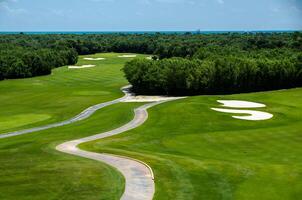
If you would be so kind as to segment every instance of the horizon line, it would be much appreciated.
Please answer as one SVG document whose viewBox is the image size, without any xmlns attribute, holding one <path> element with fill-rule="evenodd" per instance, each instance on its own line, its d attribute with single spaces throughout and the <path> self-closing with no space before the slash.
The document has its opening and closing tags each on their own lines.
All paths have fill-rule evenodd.
<svg viewBox="0 0 302 200">
<path fill-rule="evenodd" d="M 32 32 L 259 32 L 268 31 L 275 32 L 288 31 L 292 32 L 299 31 L 297 32 L 302 31 L 302 29 L 251 29 L 247 30 L 245 29 L 239 30 L 241 29 L 235 30 L 205 30 L 198 29 L 194 30 L 0 30 L 1 33 L 9 32 L 13 33 L 18 32 L 23 32 L 27 33 Z"/>
</svg>

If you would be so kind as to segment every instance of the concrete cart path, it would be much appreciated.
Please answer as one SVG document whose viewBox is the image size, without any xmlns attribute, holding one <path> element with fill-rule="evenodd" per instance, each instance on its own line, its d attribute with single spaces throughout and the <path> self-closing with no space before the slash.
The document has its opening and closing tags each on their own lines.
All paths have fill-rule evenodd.
<svg viewBox="0 0 302 200">
<path fill-rule="evenodd" d="M 59 151 L 70 154 L 103 162 L 115 168 L 121 172 L 125 178 L 126 183 L 125 186 L 125 190 L 121 198 L 123 200 L 152 200 L 155 190 L 154 179 L 152 169 L 146 164 L 140 161 L 125 157 L 99 153 L 90 152 L 82 150 L 77 147 L 78 145 L 83 143 L 116 135 L 137 127 L 144 123 L 148 117 L 147 109 L 158 104 L 165 102 L 166 101 L 161 101 L 147 104 L 135 109 L 135 116 L 133 120 L 119 128 L 103 133 L 80 139 L 71 141 L 59 145 L 55 148 Z"/>
<path fill-rule="evenodd" d="M 90 107 L 85 110 L 76 116 L 68 120 L 51 124 L 43 126 L 28 129 L 12 132 L 8 133 L 0 134 L 0 139 L 2 138 L 6 138 L 35 132 L 44 130 L 48 129 L 62 126 L 73 123 L 78 121 L 83 120 L 89 117 L 98 110 L 107 106 L 115 104 L 125 100 L 130 95 L 129 91 L 129 87 L 131 86 L 126 86 L 121 89 L 125 94 L 125 96 L 121 98 L 111 101 L 103 103 L 98 104 Z"/>
<path fill-rule="evenodd" d="M 65 121 L 39 127 L 8 133 L 0 135 L 0 139 L 34 132 L 44 130 L 69 124 L 88 118 L 96 111 L 107 106 L 122 102 L 152 102 L 139 107 L 134 110 L 135 114 L 134 119 L 128 123 L 116 129 L 103 133 L 79 139 L 66 142 L 57 146 L 56 149 L 61 152 L 86 158 L 103 162 L 115 168 L 122 173 L 125 178 L 125 190 L 120 200 L 152 200 L 155 192 L 154 176 L 151 168 L 144 162 L 134 159 L 122 156 L 91 152 L 79 149 L 77 146 L 83 143 L 113 136 L 138 127 L 146 121 L 148 117 L 147 109 L 156 105 L 166 102 L 184 98 L 185 97 L 166 97 L 144 96 L 138 98 L 129 92 L 129 86 L 121 88 L 125 95 L 124 97 L 111 101 L 95 105 L 90 107 L 71 119 Z"/>
</svg>

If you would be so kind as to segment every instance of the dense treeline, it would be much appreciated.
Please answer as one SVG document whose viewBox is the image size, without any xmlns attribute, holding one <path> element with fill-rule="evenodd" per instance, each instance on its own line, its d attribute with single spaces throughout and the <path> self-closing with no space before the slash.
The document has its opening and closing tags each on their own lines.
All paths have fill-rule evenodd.
<svg viewBox="0 0 302 200">
<path fill-rule="evenodd" d="M 242 58 L 242 60 L 260 63 L 261 59 L 268 63 L 277 62 L 289 62 L 288 59 L 295 59 L 292 57 L 302 50 L 302 38 L 301 33 L 236 33 L 214 34 L 144 34 L 92 34 L 74 35 L 70 34 L 62 35 L 58 34 L 46 35 L 30 35 L 24 34 L 4 35 L 0 35 L 0 78 L 18 78 L 49 74 L 51 69 L 57 67 L 69 64 L 74 64 L 77 60 L 77 55 L 93 54 L 99 52 L 126 52 L 150 54 L 157 55 L 160 59 L 176 57 L 180 57 L 192 60 L 197 59 L 210 62 L 219 61 L 221 57 L 226 62 L 233 62 L 231 58 Z"/>
<path fill-rule="evenodd" d="M 301 33 L 297 32 L 298 33 L 236 33 L 214 34 L 141 34 L 106 34 L 60 35 L 28 35 L 24 34 L 10 35 L 0 35 L 0 44 L 7 43 L 14 44 L 18 46 L 40 48 L 54 48 L 58 47 L 75 48 L 79 55 L 87 54 L 91 54 L 99 52 L 128 52 L 148 54 L 154 54 L 158 55 L 162 58 L 179 57 L 188 57 L 193 56 L 200 47 L 227 47 L 231 46 L 246 50 L 259 49 L 289 48 L 293 48 L 302 50 L 302 43 Z"/>
<path fill-rule="evenodd" d="M 260 91 L 285 88 L 290 88 L 298 86 L 302 86 L 302 54 L 298 58 L 277 60 L 261 59 L 248 59 L 236 57 L 230 57 L 218 58 L 214 60 L 208 60 L 176 58 L 166 59 L 155 61 L 148 61 L 141 59 L 137 59 L 129 62 L 124 66 L 124 71 L 129 82 L 133 85 L 133 89 L 138 93 L 151 94 L 185 95 L 208 94 L 218 94 L 244 92 Z"/>
<path fill-rule="evenodd" d="M 302 54 L 301 50 L 302 42 L 302 34 L 296 33 L 292 35 L 295 39 L 290 42 L 285 40 L 281 42 L 275 42 L 262 42 L 249 39 L 245 41 L 219 46 L 213 45 L 203 46 L 196 51 L 194 55 L 183 58 L 176 58 L 150 61 L 144 60 L 134 60 L 126 64 L 124 68 L 125 76 L 132 85 L 134 90 L 139 93 L 152 94 L 185 95 L 208 94 L 219 94 L 245 92 L 260 91 L 298 87 L 302 86 Z"/>
<path fill-rule="evenodd" d="M 74 64 L 77 62 L 78 56 L 77 52 L 73 49 L 69 48 L 54 49 L 48 48 L 44 48 L 38 49 L 27 47 L 18 46 L 14 45 L 0 44 L 0 80 L 4 79 L 17 78 L 21 78 L 32 77 L 42 75 L 46 75 L 51 73 L 51 69 L 69 64 Z"/>
</svg>

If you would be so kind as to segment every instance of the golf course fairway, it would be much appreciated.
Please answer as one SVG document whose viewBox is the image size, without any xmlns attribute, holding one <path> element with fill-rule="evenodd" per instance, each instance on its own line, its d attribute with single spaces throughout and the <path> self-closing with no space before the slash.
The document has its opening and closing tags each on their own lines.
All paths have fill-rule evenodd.
<svg viewBox="0 0 302 200">
<path fill-rule="evenodd" d="M 140 160 L 148 164 L 153 169 L 155 180 L 155 200 L 227 199 L 299 199 L 302 195 L 302 151 L 301 147 L 302 137 L 302 88 L 295 89 L 233 95 L 196 96 L 160 104 L 149 109 L 149 118 L 145 123 L 135 129 L 110 137 L 81 144 L 79 148 L 87 151 L 125 156 Z M 117 170 L 103 163 L 63 153 L 56 150 L 56 146 L 65 142 L 91 136 L 118 128 L 131 121 L 134 116 L 133 110 L 145 104 L 121 102 L 101 109 L 88 118 L 68 125 L 0 140 L 0 199 L 10 200 L 71 199 L 99 199 L 110 200 L 121 199 L 125 185 L 125 179 Z M 20 80 L 7 80 L 0 82 L 0 125 L 0 134 L 49 124 L 66 120 L 75 116 L 90 106 L 122 97 L 121 87 L 127 85 L 121 69 L 126 61 L 134 58 L 128 57 L 118 57 L 125 54 L 105 53 L 88 56 L 107 59 L 100 61 L 83 60 L 81 56 L 77 66 L 91 64 L 97 67 L 80 69 L 68 69 L 67 66 L 53 70 L 53 75 Z M 210 108 L 224 108 L 216 102 L 221 99 L 249 101 L 263 104 L 267 107 L 251 109 L 273 114 L 273 118 L 260 121 L 249 121 L 232 118 L 232 114 L 217 112 Z M 138 55 L 138 57 L 146 57 L 149 55 Z"/>
<path fill-rule="evenodd" d="M 301 186 L 302 168 L 301 164 L 302 156 L 301 144 L 302 116 L 302 89 L 293 89 L 288 90 L 224 96 L 199 96 L 168 103 L 155 107 L 149 111 L 149 120 L 139 128 L 117 136 L 84 144 L 79 147 L 87 150 L 97 152 L 107 152 L 136 158 L 148 163 L 152 168 L 155 174 L 156 192 L 155 199 L 265 199 L 298 199 L 302 195 Z M 267 108 L 257 108 L 253 110 L 266 111 L 274 114 L 274 118 L 261 121 L 249 121 L 231 118 L 231 114 L 213 111 L 210 107 L 217 106 L 216 99 L 245 100 L 267 104 Z"/>
<path fill-rule="evenodd" d="M 94 58 L 103 57 L 107 60 L 97 61 L 86 61 L 83 56 L 79 57 L 78 66 L 90 64 L 96 65 L 97 67 L 80 69 L 68 69 L 68 66 L 59 68 L 53 70 L 51 75 L 26 79 L 12 80 L 5 80 L 0 83 L 0 111 L 0 134 L 49 124 L 66 120 L 75 116 L 90 106 L 116 99 L 124 95 L 119 89 L 127 84 L 121 69 L 125 62 L 130 60 L 130 58 L 117 58 L 121 54 L 108 53 L 104 54 L 96 54 L 89 57 Z"/>
</svg>

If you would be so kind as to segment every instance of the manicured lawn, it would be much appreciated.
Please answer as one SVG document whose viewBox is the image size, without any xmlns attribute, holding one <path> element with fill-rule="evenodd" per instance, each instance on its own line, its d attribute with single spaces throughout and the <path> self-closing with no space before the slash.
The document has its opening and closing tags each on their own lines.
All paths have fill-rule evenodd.
<svg viewBox="0 0 302 200">
<path fill-rule="evenodd" d="M 117 136 L 80 145 L 85 149 L 97 152 L 107 152 L 130 156 L 144 161 L 151 165 L 155 173 L 156 191 L 155 200 L 173 199 L 177 200 L 204 199 L 273 199 L 299 199 L 302 195 L 302 89 L 289 90 L 225 96 L 198 96 L 159 105 L 149 110 L 149 119 L 145 124 L 136 129 Z M 104 200 L 119 199 L 124 189 L 124 179 L 118 171 L 102 163 L 57 152 L 55 146 L 66 141 L 92 135 L 113 129 L 130 121 L 133 117 L 133 109 L 142 104 L 136 103 L 120 103 L 100 110 L 88 119 L 69 125 L 39 132 L 0 140 L 0 199 L 11 200 L 70 199 Z M 55 69 L 51 76 L 19 80 L 8 80 L 0 82 L 0 133 L 51 123 L 72 117 L 91 105 L 114 99 L 122 96 L 119 88 L 127 84 L 120 69 L 128 58 L 117 58 L 117 54 L 110 53 L 90 56 L 82 56 L 78 64 L 98 64 L 95 68 L 72 70 L 66 67 Z M 219 107 L 218 99 L 226 100 L 230 99 L 254 101 L 266 104 L 268 108 L 258 108 L 254 110 L 264 111 L 274 114 L 274 118 L 266 121 L 245 121 L 232 118 L 230 114 L 213 111 L 210 107 Z M 106 57 L 101 61 L 84 61 L 83 57 Z"/>
<path fill-rule="evenodd" d="M 93 116 L 85 120 L 66 126 L 29 134 L 0 140 L 0 199 L 13 200 L 70 199 L 85 199 L 89 200 L 98 199 L 119 199 L 123 191 L 124 185 L 124 179 L 118 171 L 102 163 L 61 153 L 55 150 L 55 146 L 66 141 L 92 135 L 118 127 L 133 119 L 133 108 L 139 104 L 120 104 L 105 108 L 96 112 Z M 69 70 L 65 67 L 54 70 L 53 75 L 20 80 L 9 80 L 0 82 L 1 95 L 0 100 L 0 129 L 2 133 L 8 131 L 31 127 L 72 117 L 91 105 L 117 98 L 123 95 L 118 88 L 127 84 L 120 71 L 125 61 L 130 59 L 117 58 L 117 54 L 99 54 L 94 57 L 107 57 L 106 61 L 82 61 L 83 56 L 78 64 L 100 63 L 95 68 L 75 70 Z"/>
<path fill-rule="evenodd" d="M 116 56 L 124 54 L 107 53 L 105 54 L 98 54 L 80 57 L 78 65 L 89 64 L 97 65 L 93 68 L 81 69 L 69 69 L 65 67 L 54 69 L 52 75 L 25 79 L 0 81 L 0 134 L 13 131 L 60 121 L 71 118 L 89 106 L 121 97 L 123 95 L 119 88 L 128 84 L 123 75 L 121 69 L 124 63 L 132 58 L 119 58 Z M 93 61 L 82 60 L 86 57 L 103 57 L 107 60 Z"/>
<path fill-rule="evenodd" d="M 69 199 L 105 200 L 112 199 L 117 200 L 122 194 L 124 186 L 124 178 L 119 172 L 103 163 L 77 157 L 62 153 L 55 150 L 55 146 L 66 141 L 96 134 L 116 128 L 130 121 L 133 117 L 133 108 L 139 105 L 134 104 L 119 104 L 108 107 L 96 112 L 91 118 L 69 125 L 44 131 L 0 140 L 0 199 L 11 200 Z"/>
<path fill-rule="evenodd" d="M 118 136 L 84 144 L 80 147 L 91 151 L 108 152 L 135 157 L 149 163 L 154 170 L 156 179 L 156 199 L 181 199 L 185 200 L 192 199 L 239 199 L 273 199 L 300 199 L 302 195 L 302 107 L 302 89 L 288 90 L 227 96 L 199 96 L 160 105 L 149 110 L 150 118 L 143 126 Z M 215 112 L 209 108 L 220 106 L 216 101 L 220 99 L 233 99 L 253 101 L 267 104 L 267 108 L 255 109 L 269 112 L 274 114 L 274 118 L 266 121 L 245 121 L 231 118 L 231 114 Z"/>
</svg>

